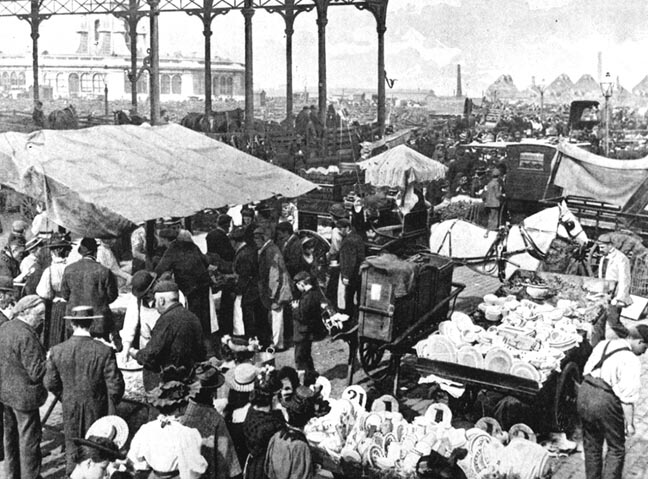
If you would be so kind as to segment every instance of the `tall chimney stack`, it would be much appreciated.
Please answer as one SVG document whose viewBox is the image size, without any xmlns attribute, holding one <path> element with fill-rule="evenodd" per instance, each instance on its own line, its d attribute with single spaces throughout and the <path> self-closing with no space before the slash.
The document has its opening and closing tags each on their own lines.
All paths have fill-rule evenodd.
<svg viewBox="0 0 648 479">
<path fill-rule="evenodd" d="M 456 97 L 463 97 L 462 90 L 461 71 L 461 67 L 458 63 L 457 68 L 457 80 Z"/>
<path fill-rule="evenodd" d="M 597 61 L 597 73 L 598 77 L 597 79 L 599 83 L 601 82 L 603 78 L 602 74 L 603 68 L 603 61 L 602 52 L 600 51 L 598 52 Z"/>
</svg>

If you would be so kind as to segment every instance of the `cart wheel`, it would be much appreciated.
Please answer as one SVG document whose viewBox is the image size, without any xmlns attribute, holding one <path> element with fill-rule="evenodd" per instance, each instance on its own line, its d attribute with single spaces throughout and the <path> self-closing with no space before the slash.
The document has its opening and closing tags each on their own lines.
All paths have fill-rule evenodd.
<svg viewBox="0 0 648 479">
<path fill-rule="evenodd" d="M 553 420 L 559 431 L 567 431 L 571 430 L 577 417 L 576 407 L 578 386 L 581 381 L 581 374 L 578 365 L 574 362 L 569 362 L 563 369 L 557 381 L 554 399 L 554 405 Z"/>
<path fill-rule="evenodd" d="M 384 343 L 381 342 L 363 338 L 359 338 L 359 354 L 361 366 L 367 375 L 374 381 L 380 381 L 386 378 L 390 373 L 392 369 L 392 363 L 391 358 L 387 361 L 382 361 L 386 350 L 378 348 Z"/>
</svg>

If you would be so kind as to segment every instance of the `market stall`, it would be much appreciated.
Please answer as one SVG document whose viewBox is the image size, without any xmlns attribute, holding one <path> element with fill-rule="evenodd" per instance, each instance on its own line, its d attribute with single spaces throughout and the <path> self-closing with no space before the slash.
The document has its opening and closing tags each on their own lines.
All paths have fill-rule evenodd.
<svg viewBox="0 0 648 479">
<path fill-rule="evenodd" d="M 437 331 L 415 345 L 418 357 L 417 369 L 427 380 L 442 383 L 449 381 L 463 393 L 463 388 L 474 390 L 491 390 L 515 397 L 529 404 L 538 414 L 538 422 L 549 429 L 566 430 L 575 416 L 576 383 L 580 382 L 582 368 L 591 350 L 590 339 L 594 325 L 604 317 L 611 292 L 616 288 L 615 282 L 594 278 L 519 270 L 494 294 L 488 294 L 471 316 L 456 312 L 450 320 L 440 323 Z"/>
</svg>

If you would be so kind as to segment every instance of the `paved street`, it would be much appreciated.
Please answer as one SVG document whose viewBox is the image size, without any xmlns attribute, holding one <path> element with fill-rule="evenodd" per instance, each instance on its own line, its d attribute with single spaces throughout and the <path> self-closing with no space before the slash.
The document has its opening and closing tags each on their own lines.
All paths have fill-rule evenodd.
<svg viewBox="0 0 648 479">
<path fill-rule="evenodd" d="M 648 478 L 648 409 L 647 392 L 642 395 L 637 411 L 637 434 L 627 442 L 628 451 L 624 478 Z M 346 364 L 348 353 L 346 344 L 326 340 L 315 345 L 313 351 L 315 363 L 323 374 L 331 380 L 333 388 L 333 397 L 338 396 L 346 385 Z M 57 479 L 64 477 L 64 458 L 62 452 L 62 428 L 60 403 L 55 408 L 44 429 L 43 448 L 45 454 L 43 477 Z M 457 302 L 457 309 L 469 310 L 479 303 L 484 294 L 494 291 L 499 285 L 496 279 L 476 274 L 466 268 L 459 268 L 454 274 L 454 281 L 464 283 L 468 286 Z M 416 385 L 417 376 L 405 366 L 401 386 L 401 395 L 404 401 L 404 412 L 411 415 L 424 412 L 431 402 L 427 397 L 427 388 Z M 580 478 L 584 477 L 582 453 L 577 453 L 556 459 L 554 478 L 561 479 Z M 123 403 L 120 407 L 120 413 L 127 417 L 128 422 L 132 425 L 141 424 L 146 418 L 144 408 L 130 403 Z M 366 388 L 373 399 L 382 393 L 375 388 L 358 365 L 354 381 Z M 277 367 L 292 363 L 292 349 L 277 356 Z M 642 359 L 644 364 L 643 383 L 648 385 L 648 361 L 644 355 Z M 43 415 L 47 407 L 49 402 L 42 410 Z M 129 380 L 139 380 L 135 377 Z"/>
</svg>

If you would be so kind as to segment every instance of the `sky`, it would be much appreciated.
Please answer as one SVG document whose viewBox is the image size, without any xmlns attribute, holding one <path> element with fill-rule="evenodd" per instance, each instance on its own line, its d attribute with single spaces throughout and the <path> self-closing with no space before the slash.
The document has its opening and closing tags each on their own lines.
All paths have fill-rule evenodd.
<svg viewBox="0 0 648 479">
<path fill-rule="evenodd" d="M 452 95 L 456 86 L 456 65 L 461 63 L 464 93 L 477 97 L 502 74 L 511 74 L 519 90 L 529 87 L 532 75 L 548 84 L 561 73 L 567 73 L 575 83 L 584 72 L 597 77 L 597 53 L 602 52 L 604 73 L 608 71 L 630 90 L 648 73 L 648 3 L 644 0 L 389 0 L 386 39 L 386 70 L 389 78 L 396 79 L 395 89 L 433 90 L 439 95 Z M 375 89 L 377 82 L 377 37 L 375 20 L 370 13 L 347 6 L 331 6 L 328 13 L 327 44 L 328 85 L 330 89 L 352 88 Z M 255 89 L 279 89 L 285 84 L 285 41 L 283 19 L 277 14 L 257 11 L 253 18 L 253 29 Z M 316 13 L 310 12 L 297 16 L 293 41 L 294 89 L 317 91 L 317 36 Z M 160 23 L 161 53 L 203 54 L 202 24 L 197 18 L 181 13 L 161 14 Z M 212 52 L 216 55 L 240 62 L 244 59 L 243 15 L 234 11 L 213 20 Z M 77 44 L 76 26 L 80 17 L 55 17 L 43 23 L 40 40 L 42 49 L 54 53 L 74 52 Z M 6 53 L 27 52 L 31 47 L 28 23 L 11 18 L 0 18 L 0 49 Z"/>
</svg>

